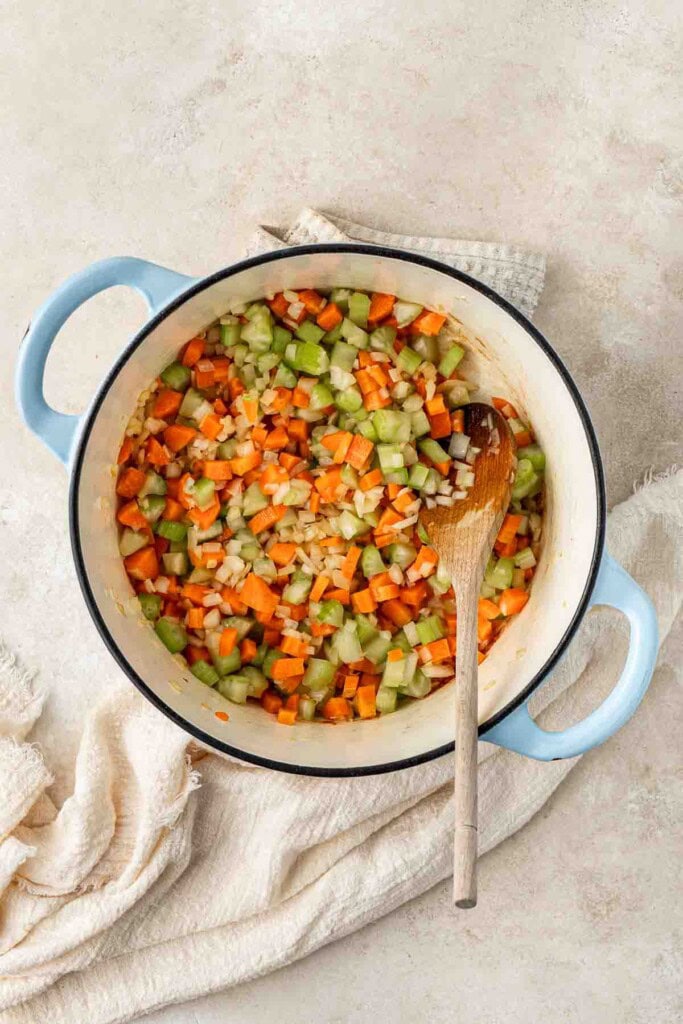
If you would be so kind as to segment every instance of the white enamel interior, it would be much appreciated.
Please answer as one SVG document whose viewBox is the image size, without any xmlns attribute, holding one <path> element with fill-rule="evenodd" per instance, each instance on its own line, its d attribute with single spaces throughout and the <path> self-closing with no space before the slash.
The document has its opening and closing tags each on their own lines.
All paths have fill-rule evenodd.
<svg viewBox="0 0 683 1024">
<path fill-rule="evenodd" d="M 152 694 L 193 729 L 252 757 L 315 769 L 366 769 L 424 755 L 452 741 L 454 733 L 452 687 L 447 687 L 391 716 L 332 727 L 317 723 L 283 727 L 256 706 L 234 706 L 196 680 L 164 647 L 138 612 L 117 548 L 113 463 L 138 395 L 175 355 L 181 345 L 237 301 L 250 301 L 286 288 L 347 286 L 388 292 L 451 312 L 480 338 L 462 369 L 481 384 L 483 395 L 506 395 L 527 413 L 547 455 L 548 499 L 542 555 L 528 606 L 501 637 L 480 669 L 479 721 L 484 724 L 505 707 L 538 675 L 558 647 L 581 601 L 591 567 L 598 526 L 598 495 L 590 448 L 578 410 L 556 366 L 524 327 L 491 299 L 446 273 L 379 253 L 323 252 L 293 254 L 242 270 L 205 288 L 163 319 L 125 361 L 101 401 L 83 455 L 78 501 L 78 530 L 89 587 L 112 641 Z M 223 723 L 213 715 L 217 708 L 229 712 L 229 722 Z"/>
</svg>

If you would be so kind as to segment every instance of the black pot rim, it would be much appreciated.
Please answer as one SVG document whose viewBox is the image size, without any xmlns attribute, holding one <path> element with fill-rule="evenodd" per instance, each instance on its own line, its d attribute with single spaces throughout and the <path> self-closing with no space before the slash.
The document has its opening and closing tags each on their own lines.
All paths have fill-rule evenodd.
<svg viewBox="0 0 683 1024">
<path fill-rule="evenodd" d="M 164 703 L 135 671 L 112 637 L 96 603 L 88 578 L 79 535 L 78 495 L 85 451 L 94 422 L 108 390 L 122 368 L 153 329 L 187 301 L 214 284 L 252 267 L 298 255 L 347 252 L 382 257 L 417 264 L 465 283 L 494 302 L 523 327 L 554 365 L 571 396 L 582 424 L 592 460 L 597 498 L 597 526 L 590 568 L 581 597 L 570 623 L 551 656 L 521 692 L 500 711 L 479 728 L 480 737 L 485 738 L 487 732 L 523 704 L 557 664 L 571 641 L 588 607 L 599 569 L 604 546 L 606 519 L 606 505 L 604 475 L 597 439 L 587 408 L 568 370 L 544 336 L 525 316 L 488 286 L 460 271 L 432 259 L 394 248 L 356 243 L 326 243 L 292 247 L 242 260 L 199 280 L 187 288 L 147 321 L 126 347 L 103 380 L 85 416 L 74 459 L 69 492 L 69 523 L 72 551 L 80 587 L 90 614 L 109 652 L 137 689 L 157 708 L 179 727 L 209 748 L 255 765 L 292 774 L 316 777 L 350 777 L 382 774 L 419 765 L 453 752 L 454 741 L 414 756 L 385 763 L 355 767 L 326 768 L 291 764 L 256 755 L 216 739 L 188 721 Z"/>
</svg>

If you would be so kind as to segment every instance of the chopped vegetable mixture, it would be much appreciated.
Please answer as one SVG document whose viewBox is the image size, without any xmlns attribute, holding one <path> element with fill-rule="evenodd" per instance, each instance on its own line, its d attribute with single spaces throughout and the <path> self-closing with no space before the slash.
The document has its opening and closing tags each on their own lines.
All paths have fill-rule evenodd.
<svg viewBox="0 0 683 1024">
<path fill-rule="evenodd" d="M 320 719 L 334 722 L 387 714 L 453 680 L 457 622 L 452 585 L 417 518 L 421 506 L 452 505 L 473 485 L 476 452 L 465 433 L 464 408 L 476 386 L 461 373 L 469 333 L 452 318 L 391 295 L 334 288 L 328 296 L 314 290 L 290 291 L 236 309 L 189 342 L 140 399 L 118 456 L 120 551 L 143 612 L 170 653 L 183 655 L 193 675 L 234 703 L 256 700 L 283 724 Z M 529 426 L 506 399 L 493 398 L 516 438 L 518 462 L 511 503 L 488 564 L 479 604 L 479 656 L 481 661 L 507 621 L 525 606 L 539 551 L 545 458 Z"/>
</svg>

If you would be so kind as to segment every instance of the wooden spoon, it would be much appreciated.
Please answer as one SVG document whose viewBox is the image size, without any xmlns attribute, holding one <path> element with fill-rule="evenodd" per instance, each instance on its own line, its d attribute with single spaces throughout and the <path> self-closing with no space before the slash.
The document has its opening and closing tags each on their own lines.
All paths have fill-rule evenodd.
<svg viewBox="0 0 683 1024">
<path fill-rule="evenodd" d="M 467 496 L 450 507 L 422 508 L 420 518 L 441 561 L 451 574 L 456 597 L 457 627 L 456 688 L 454 887 L 454 902 L 460 909 L 476 906 L 477 810 L 478 677 L 478 599 L 486 565 L 509 502 L 515 466 L 515 448 L 513 438 L 505 419 L 492 406 L 474 402 L 465 408 L 465 430 L 472 446 L 480 449 L 474 465 L 475 481 Z"/>
</svg>

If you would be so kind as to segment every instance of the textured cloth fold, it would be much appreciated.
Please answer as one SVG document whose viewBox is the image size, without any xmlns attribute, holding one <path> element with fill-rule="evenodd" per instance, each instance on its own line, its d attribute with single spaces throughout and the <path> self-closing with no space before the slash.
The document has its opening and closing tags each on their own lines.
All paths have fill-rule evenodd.
<svg viewBox="0 0 683 1024">
<path fill-rule="evenodd" d="M 187 736 L 155 710 L 125 680 L 110 689 L 88 713 L 76 762 L 72 795 L 58 808 L 49 800 L 50 768 L 27 739 L 45 698 L 8 656 L 0 654 L 0 1011 L 1 1024 L 30 1024 L 42 1018 L 54 1024 L 111 1024 L 264 974 L 372 921 L 434 885 L 451 872 L 452 758 L 446 757 L 412 769 L 372 778 L 318 779 L 289 776 L 197 751 Z M 608 544 L 612 553 L 654 598 L 664 640 L 683 601 L 682 553 L 679 541 L 683 524 L 683 473 L 650 482 L 609 515 Z M 624 619 L 597 609 L 588 614 L 561 664 L 534 696 L 532 708 L 546 727 L 557 728 L 586 714 L 614 680 L 617 670 L 615 651 L 626 648 Z M 480 847 L 484 853 L 523 826 L 538 810 L 578 760 L 537 763 L 483 743 L 480 747 Z M 384 236 L 306 211 L 283 242 L 320 240 L 339 233 L 416 249 L 428 241 Z M 511 283 L 518 274 L 527 303 L 534 304 L 542 261 L 496 245 Z M 485 258 L 477 243 L 449 243 L 454 261 Z M 488 268 L 492 283 L 499 270 L 492 256 Z M 263 228 L 254 247 L 267 241 Z"/>
</svg>

